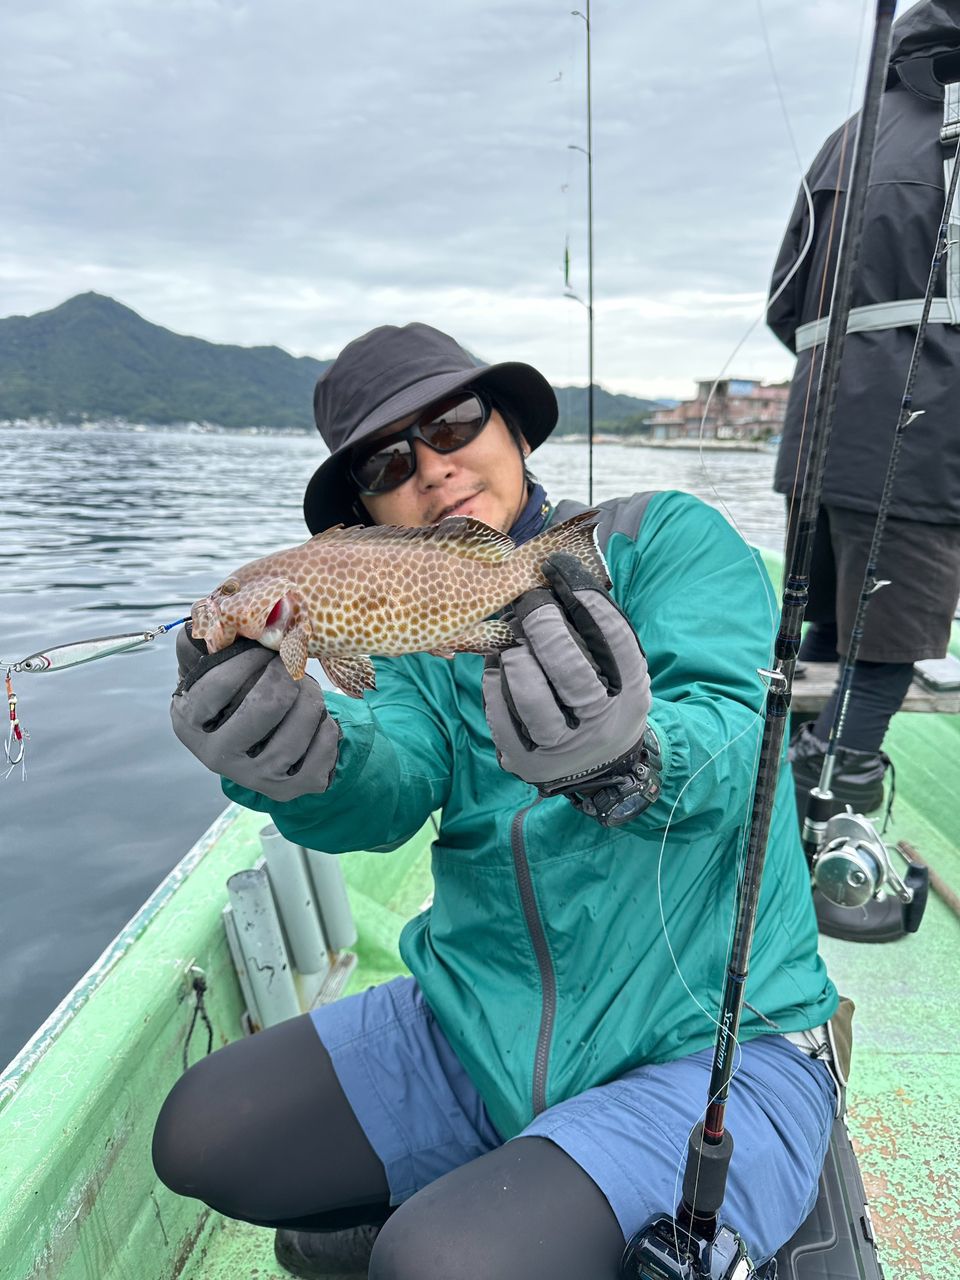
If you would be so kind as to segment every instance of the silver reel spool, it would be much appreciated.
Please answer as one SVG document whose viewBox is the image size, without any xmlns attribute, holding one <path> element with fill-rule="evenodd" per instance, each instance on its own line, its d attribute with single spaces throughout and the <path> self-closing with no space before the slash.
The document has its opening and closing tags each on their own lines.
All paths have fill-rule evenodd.
<svg viewBox="0 0 960 1280">
<path fill-rule="evenodd" d="M 851 908 L 862 907 L 886 891 L 894 893 L 903 904 L 911 904 L 915 893 L 904 882 L 892 864 L 886 847 L 868 818 L 853 812 L 848 805 L 847 812 L 833 815 L 827 822 L 816 854 L 812 863 L 812 883 L 823 897 L 837 906 Z"/>
</svg>

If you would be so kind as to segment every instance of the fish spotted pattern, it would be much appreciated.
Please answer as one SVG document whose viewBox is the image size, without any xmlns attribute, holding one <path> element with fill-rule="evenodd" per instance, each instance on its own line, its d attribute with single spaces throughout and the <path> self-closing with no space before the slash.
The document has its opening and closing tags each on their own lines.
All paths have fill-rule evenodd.
<svg viewBox="0 0 960 1280">
<path fill-rule="evenodd" d="M 265 556 L 240 568 L 192 609 L 192 633 L 215 654 L 243 635 L 277 651 L 293 679 L 302 679 L 308 657 L 316 657 L 334 685 L 355 698 L 376 684 L 370 655 L 393 656 L 424 651 L 451 659 L 457 652 L 494 653 L 513 644 L 513 632 L 504 620 L 491 617 L 527 590 L 546 584 L 540 567 L 548 556 L 560 550 L 574 555 L 607 587 L 611 581 L 594 536 L 599 513 L 591 509 L 547 530 L 519 548 L 508 536 L 471 517 L 450 517 L 429 528 L 336 526 L 300 545 Z"/>
</svg>

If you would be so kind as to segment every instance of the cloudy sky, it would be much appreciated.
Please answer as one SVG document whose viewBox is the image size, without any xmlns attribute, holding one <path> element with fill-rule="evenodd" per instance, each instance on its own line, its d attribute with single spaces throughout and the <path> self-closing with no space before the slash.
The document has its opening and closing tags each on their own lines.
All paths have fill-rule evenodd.
<svg viewBox="0 0 960 1280">
<path fill-rule="evenodd" d="M 585 77 L 585 22 L 562 0 L 28 0 L 0 12 L 0 315 L 35 313 L 89 288 L 111 295 L 158 324 L 220 342 L 279 345 L 294 353 L 327 357 L 374 324 L 423 320 L 445 329 L 486 360 L 526 359 L 558 384 L 586 381 L 586 310 L 564 296 L 563 245 L 570 243 L 572 289 L 586 298 L 586 154 Z M 650 396 L 688 396 L 694 379 L 718 374 L 761 311 L 768 277 L 800 177 L 792 136 L 804 166 L 860 96 L 871 3 L 860 0 L 593 0 L 592 25 L 596 379 L 612 390 Z M 732 376 L 789 377 L 793 361 L 759 325 L 727 369 Z"/>
</svg>

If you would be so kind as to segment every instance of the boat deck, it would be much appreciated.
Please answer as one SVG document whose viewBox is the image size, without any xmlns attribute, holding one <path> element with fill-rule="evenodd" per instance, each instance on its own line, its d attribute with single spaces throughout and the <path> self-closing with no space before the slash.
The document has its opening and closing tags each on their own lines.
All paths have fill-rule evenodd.
<svg viewBox="0 0 960 1280">
<path fill-rule="evenodd" d="M 220 919 L 227 876 L 257 859 L 262 815 L 230 810 L 157 891 L 6 1073 L 0 1076 L 0 1149 L 18 1157 L 0 1161 L 0 1275 L 17 1280 L 227 1280 L 287 1280 L 272 1256 L 272 1232 L 234 1223 L 168 1192 L 152 1175 L 148 1144 L 161 1101 L 180 1073 L 195 999 L 189 977 L 199 967 L 207 977 L 206 1003 L 219 1045 L 240 1035 L 241 1002 Z M 836 983 L 858 1004 L 848 1118 L 871 1205 L 887 1280 L 956 1280 L 960 1267 L 960 1042 L 956 1027 L 960 918 L 933 892 L 919 933 L 890 944 L 871 945 L 823 939 L 823 952 Z M 960 888 L 960 716 L 900 714 L 886 743 L 897 767 L 898 797 L 888 841 L 907 840 L 949 886 Z M 427 830 L 392 855 L 344 854 L 347 881 L 362 937 L 356 987 L 383 980 L 397 971 L 396 940 L 402 922 L 421 908 L 431 889 Z M 186 1045 L 190 1061 L 205 1051 L 202 1034 Z"/>
<path fill-rule="evenodd" d="M 797 679 L 792 689 L 791 710 L 795 713 L 812 713 L 820 710 L 833 692 L 838 680 L 840 666 L 836 663 L 807 663 L 802 678 Z M 926 685 L 918 678 L 914 678 L 901 705 L 905 712 L 922 713 L 960 713 L 960 689 L 937 690 Z"/>
<path fill-rule="evenodd" d="M 925 918 L 918 933 L 891 944 L 870 945 L 823 938 L 822 949 L 835 982 L 856 1004 L 854 1058 L 848 1104 L 849 1123 L 867 1190 L 887 1280 L 956 1280 L 960 1262 L 960 1083 L 960 1037 L 957 1030 L 957 970 L 960 963 L 960 918 L 931 890 Z M 891 824 L 893 840 L 907 839 L 946 883 L 960 889 L 960 716 L 901 715 L 892 726 L 886 745 L 896 762 L 900 795 Z M 215 1217 L 183 1271 L 183 1280 L 231 1280 L 244 1275 L 263 1280 L 289 1280 L 273 1259 L 272 1233 Z"/>
<path fill-rule="evenodd" d="M 958 1030 L 958 966 L 960 962 L 960 917 L 932 888 L 920 931 L 894 943 L 869 945 L 822 938 L 822 952 L 836 984 L 857 1003 L 848 1115 L 887 1275 L 891 1280 L 955 1278 L 960 1271 L 960 1146 L 956 1137 L 960 1124 L 960 1034 Z M 888 837 L 909 842 L 948 888 L 960 890 L 960 716 L 897 715 L 884 745 L 895 762 L 899 794 L 911 800 L 897 799 Z"/>
</svg>

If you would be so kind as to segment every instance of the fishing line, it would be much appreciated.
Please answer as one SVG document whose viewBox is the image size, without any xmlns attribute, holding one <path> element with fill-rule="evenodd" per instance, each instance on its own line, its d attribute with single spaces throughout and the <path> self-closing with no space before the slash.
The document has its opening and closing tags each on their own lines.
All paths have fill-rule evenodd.
<svg viewBox="0 0 960 1280">
<path fill-rule="evenodd" d="M 812 348 L 798 443 L 797 462 L 791 487 L 787 518 L 788 541 L 801 491 L 800 474 L 809 417 L 812 389 L 815 370 L 817 384 L 814 407 L 819 403 L 823 393 L 825 373 L 825 362 L 816 360 L 820 349 L 826 345 L 826 334 L 823 341 L 814 343 Z M 861 20 L 847 107 L 847 118 L 843 124 L 837 165 L 839 190 L 841 182 L 846 192 L 849 175 L 845 170 L 850 127 L 855 101 L 855 90 L 871 0 L 864 0 L 861 11 Z M 817 322 L 823 319 L 827 276 L 831 259 L 838 201 L 833 201 L 817 305 Z M 842 253 L 845 240 L 849 202 L 845 199 L 838 246 L 838 255 Z M 835 268 L 831 287 L 830 312 L 835 306 L 840 271 Z M 778 291 L 767 303 L 767 312 L 783 291 Z M 810 203 L 811 237 L 814 229 L 814 210 Z M 789 279 L 796 273 L 791 269 Z M 839 345 L 842 351 L 843 339 Z"/>
<path fill-rule="evenodd" d="M 67 643 L 34 653 L 20 660 L 7 662 L 0 660 L 0 667 L 16 673 L 24 672 L 37 673 L 45 671 L 65 669 L 136 648 L 151 641 L 189 620 L 188 615 L 173 622 L 142 632 L 125 633 Z"/>
<path fill-rule="evenodd" d="M 788 273 L 773 293 L 766 300 L 763 308 L 736 344 L 711 385 L 700 422 L 698 460 L 703 474 L 719 507 L 746 542 L 746 536 L 722 497 L 710 473 L 703 450 L 706 422 L 718 386 L 735 358 L 799 271 L 812 249 L 816 225 L 813 197 L 807 179 L 806 170 L 801 157 L 774 56 L 762 0 L 757 0 L 757 11 L 770 73 L 777 95 L 783 121 L 800 176 L 801 187 L 807 207 L 808 227 L 805 241 Z M 862 17 L 850 86 L 848 106 L 852 107 L 857 75 L 856 69 L 860 59 L 867 6 L 865 2 L 862 11 Z M 763 573 L 758 572 L 772 618 L 777 604 L 776 596 Z M 809 401 L 809 383 L 801 430 L 801 452 Z M 826 255 L 829 263 L 829 247 L 832 243 L 832 226 Z M 797 482 L 796 475 L 792 492 L 796 494 Z M 823 296 L 821 292 L 820 306 L 822 315 Z M 825 272 L 821 284 L 822 289 L 826 279 Z"/>
<path fill-rule="evenodd" d="M 16 673 L 37 673 L 65 669 L 132 650 L 150 642 L 189 620 L 189 615 L 173 622 L 159 625 L 151 630 L 100 637 L 68 643 L 39 651 L 19 660 L 5 662 L 0 659 L 0 669 L 6 668 L 5 687 L 10 725 L 4 745 L 4 752 L 8 767 L 0 779 L 5 781 L 19 764 L 22 780 L 26 775 L 25 752 L 26 739 L 30 736 L 19 721 L 18 698 L 13 689 L 12 676 Z"/>
<path fill-rule="evenodd" d="M 799 254 L 787 275 L 734 347 L 711 386 L 701 419 L 699 431 L 699 459 L 702 471 L 722 511 L 746 543 L 746 536 L 720 494 L 706 464 L 703 448 L 706 421 L 711 401 L 727 369 L 767 313 L 770 306 L 779 298 L 800 269 L 811 250 L 814 238 L 815 220 L 813 200 L 789 116 L 770 41 L 762 0 L 756 0 L 769 65 L 789 138 L 801 177 L 801 183 L 807 206 L 809 221 L 807 236 Z M 663 909 L 660 876 L 666 836 L 673 819 L 674 805 L 664 835 L 658 863 L 658 902 L 664 934 L 674 967 L 686 991 L 695 1004 L 718 1027 L 718 1021 L 699 1002 L 684 980 L 669 940 Z M 768 575 L 762 571 L 752 548 L 748 553 L 756 568 L 772 624 L 776 613 L 777 599 Z M 753 723 L 723 746 L 701 769 L 712 761 L 764 718 L 762 710 L 757 713 Z M 743 831 L 736 867 L 738 875 L 742 875 L 747 834 Z M 728 934 L 727 963 L 729 959 L 736 910 L 732 910 Z M 773 662 L 775 638 L 771 633 L 768 666 Z M 754 775 L 759 760 L 760 742 L 758 738 L 754 755 Z M 862 33 L 862 26 L 855 62 L 859 61 Z"/>
<path fill-rule="evenodd" d="M 883 543 L 899 455 L 906 429 L 923 411 L 912 409 L 913 391 L 928 330 L 929 317 L 942 259 L 948 248 L 949 220 L 956 197 L 960 143 L 959 139 L 949 181 L 946 185 L 940 223 L 931 259 L 927 282 L 884 478 L 855 615 L 846 652 L 842 657 L 834 707 L 819 779 L 803 823 L 803 845 L 811 863 L 819 850 L 832 800 L 830 788 L 840 742 L 851 702 L 857 661 L 862 641 L 867 610 L 873 596 L 885 583 L 876 578 L 880 550 Z M 797 466 L 791 497 L 788 526 L 792 529 L 808 408 L 805 404 Z M 822 393 L 826 371 L 825 359 L 821 364 L 818 382 L 818 400 Z M 882 830 L 887 828 L 892 810 L 893 792 L 892 787 Z M 819 344 L 811 352 L 810 377 L 815 367 Z M 835 402 L 839 380 L 838 370 L 830 392 Z M 837 291 L 837 272 L 834 281 L 834 295 Z M 824 270 L 831 259 L 828 250 Z M 949 139 L 942 130 L 941 142 Z M 831 300 L 831 317 L 835 305 Z"/>
<path fill-rule="evenodd" d="M 810 410 L 814 373 L 818 371 L 816 396 L 821 394 L 824 373 L 823 362 L 817 363 L 817 354 L 823 344 L 818 342 L 813 345 L 807 379 L 798 443 L 797 462 L 791 487 L 787 516 L 787 531 L 791 530 L 800 486 L 800 469 Z M 847 117 L 844 121 L 837 164 L 838 168 L 838 183 L 847 179 L 844 167 L 848 144 L 850 123 L 855 101 L 854 93 L 867 22 L 869 0 L 864 0 L 847 105 Z M 824 298 L 835 229 L 837 201 L 833 201 L 817 306 L 817 321 L 822 320 L 824 313 Z M 815 212 L 804 172 L 803 181 L 808 197 L 811 244 L 815 228 Z M 782 286 L 767 302 L 767 312 L 782 294 Z M 841 222 L 840 246 L 842 247 L 847 208 L 846 201 Z M 792 278 L 800 264 L 798 260 L 788 275 L 784 284 Z M 837 274 L 835 270 L 831 295 L 831 308 L 836 288 Z M 787 126 L 792 138 L 792 129 L 787 115 Z M 756 1 L 762 8 L 762 0 Z"/>
<path fill-rule="evenodd" d="M 701 470 L 721 510 L 749 547 L 746 536 L 721 495 L 707 466 L 703 448 L 706 420 L 719 383 L 737 355 L 765 317 L 768 309 L 782 294 L 800 269 L 812 249 L 815 227 L 815 217 L 813 200 L 787 109 L 770 42 L 762 1 L 756 0 L 769 66 L 800 177 L 808 212 L 808 231 L 800 252 L 787 275 L 733 348 L 711 385 L 701 418 L 698 436 L 698 453 Z M 684 978 L 669 936 L 662 896 L 662 867 L 666 841 L 677 805 L 686 787 L 699 773 L 748 732 L 756 729 L 763 719 L 762 707 L 748 726 L 715 753 L 693 774 L 679 794 L 670 813 L 661 844 L 657 869 L 657 897 L 663 935 L 675 971 L 687 995 L 715 1027 L 720 1030 L 719 1020 L 698 999 Z M 773 665 L 777 598 L 768 574 L 761 569 L 755 554 L 751 549 L 749 554 L 760 582 L 771 625 L 767 665 Z M 747 843 L 747 828 L 742 826 L 735 865 L 737 884 L 743 879 Z M 730 908 L 724 969 L 728 968 L 731 960 L 736 919 L 736 894 Z M 682 1153 L 675 1173 L 675 1203 L 679 1203 L 679 1188 L 686 1154 Z M 730 1082 L 735 1078 L 742 1055 L 739 1037 L 734 1037 L 734 1065 Z M 761 735 L 757 735 L 753 751 L 752 776 L 756 775 L 761 749 Z M 688 1137 L 703 1119 L 715 1098 L 710 1096 Z M 692 1224 L 688 1229 L 688 1246 L 692 1235 Z M 697 1172 L 699 1181 L 699 1157 Z"/>
<path fill-rule="evenodd" d="M 848 194 L 846 214 L 834 293 L 836 301 L 829 319 L 824 362 L 829 372 L 824 377 L 825 394 L 817 396 L 810 462 L 805 478 L 800 525 L 788 566 L 776 647 L 776 667 L 770 672 L 764 718 L 762 750 L 755 783 L 743 882 L 738 893 L 738 918 L 733 961 L 724 987 L 722 1025 L 716 1048 L 712 1085 L 729 1082 L 729 1066 L 723 1038 L 727 1024 L 735 1026 L 743 1004 L 740 983 L 747 975 L 774 802 L 774 788 L 780 772 L 783 741 L 807 587 L 812 545 L 810 511 L 816 512 L 835 401 L 835 391 L 861 237 L 864 210 L 888 57 L 894 0 L 877 0 L 873 40 Z M 724 1087 L 708 1113 L 706 1127 L 716 1141 L 724 1132 L 724 1114 L 728 1090 Z"/>
<path fill-rule="evenodd" d="M 715 1027 L 719 1028 L 719 1022 L 714 1016 L 698 999 L 684 978 L 669 936 L 663 904 L 662 887 L 662 869 L 666 843 L 676 809 L 685 791 L 699 774 L 744 736 L 756 728 L 762 717 L 762 710 L 755 712 L 750 723 L 730 740 L 724 743 L 700 765 L 682 786 L 671 808 L 663 834 L 659 851 L 656 876 L 658 905 L 664 939 L 674 967 L 682 985 L 692 1001 Z M 728 933 L 728 945 L 732 941 L 733 919 L 732 915 Z M 738 854 L 737 866 L 739 870 L 741 862 Z M 741 835 L 741 855 L 743 847 L 743 839 Z M 724 961 L 729 960 L 729 949 Z"/>
<path fill-rule="evenodd" d="M 770 307 L 780 298 L 803 264 L 812 248 L 815 228 L 815 216 L 813 199 L 788 112 L 771 45 L 762 0 L 757 0 L 757 8 L 770 72 L 776 91 L 784 122 L 801 179 L 801 187 L 806 201 L 809 225 L 806 238 L 795 262 L 772 296 L 766 299 L 764 307 L 734 346 L 711 385 L 700 420 L 698 436 L 698 461 L 703 475 L 719 507 L 746 543 L 746 536 L 721 495 L 708 468 L 703 449 L 706 421 L 719 384 L 733 361 L 768 313 Z M 766 574 L 760 572 L 758 567 L 758 572 L 771 620 L 774 620 L 777 602 L 776 596 Z M 771 635 L 769 666 L 773 655 L 773 639 Z"/>
<path fill-rule="evenodd" d="M 706 1129 L 723 1135 L 726 1102 L 737 1066 L 739 1009 L 746 1003 L 731 983 L 736 951 L 741 953 L 735 977 L 745 981 L 773 802 L 772 789 L 780 772 L 780 751 L 795 659 L 790 637 L 799 627 L 805 601 L 803 586 L 809 563 L 809 544 L 801 539 L 795 544 L 792 562 L 786 566 L 788 589 L 783 598 L 783 615 L 773 646 L 764 710 L 729 745 L 763 720 L 759 752 L 755 757 L 755 776 L 747 844 L 741 846 L 738 857 L 739 881 L 736 896 L 736 932 L 732 945 L 728 934 L 727 972 L 722 1000 L 723 1024 L 704 1009 L 685 982 L 669 940 L 662 901 L 661 872 L 666 837 L 678 802 L 673 805 L 661 845 L 657 876 L 661 924 L 674 967 L 688 995 L 716 1026 L 718 1033 L 704 1123 L 694 1169 L 694 1190 L 698 1185 Z M 854 164 L 854 175 L 844 213 L 844 231 L 848 215 L 852 218 L 852 242 L 844 255 L 846 236 L 841 235 L 839 268 L 834 278 L 834 300 L 826 343 L 834 372 L 843 341 L 853 265 L 859 248 L 860 230 L 889 42 L 892 5 L 878 0 L 872 53 L 861 119 L 867 123 L 858 135 Z M 823 388 L 835 393 L 835 383 L 825 383 L 822 370 L 816 406 L 813 459 L 822 467 L 832 417 L 833 399 L 824 399 Z M 688 1217 L 688 1251 L 694 1233 L 697 1196 L 688 1201 L 685 1186 L 683 1204 Z M 812 237 L 810 233 L 800 256 L 778 291 L 778 297 L 809 253 Z M 812 229 L 815 216 L 808 184 L 803 185 Z M 821 478 L 814 472 L 805 482 L 804 499 Z M 701 467 L 707 475 L 702 455 L 706 408 L 700 428 Z M 837 341 L 836 311 L 843 313 L 843 329 Z M 676 1214 L 672 1220 L 678 1256 L 680 1252 Z M 745 897 L 748 863 L 752 901 Z M 675 1182 L 675 1193 L 684 1163 L 681 1159 Z M 712 385 L 707 407 L 723 374 Z M 764 596 L 770 608 L 770 593 L 764 581 Z M 729 1044 L 723 1045 L 723 1034 L 729 1035 Z M 697 1130 L 696 1124 L 690 1134 L 691 1143 Z"/>
<path fill-rule="evenodd" d="M 694 1004 L 719 1031 L 721 1023 L 698 999 L 684 977 L 670 939 L 663 903 L 662 886 L 662 869 L 667 837 L 678 805 L 686 789 L 700 773 L 741 738 L 756 728 L 763 717 L 762 708 L 739 734 L 725 743 L 715 752 L 687 779 L 674 801 L 662 836 L 657 865 L 657 898 L 663 936 L 675 971 L 684 989 Z M 734 931 L 736 916 L 736 894 L 734 894 L 729 921 L 724 963 L 724 972 L 728 968 L 732 954 Z M 746 843 L 746 829 L 742 826 L 735 866 L 738 884 L 742 876 Z M 736 1078 L 742 1059 L 742 1050 L 739 1036 L 733 1036 L 734 1065 L 731 1071 L 730 1083 Z M 683 1152 L 676 1166 L 674 1204 L 679 1203 L 679 1189 L 684 1170 L 685 1156 Z M 710 1095 L 688 1134 L 688 1142 L 698 1124 L 702 1122 L 715 1098 Z M 754 775 L 759 761 L 760 739 L 758 735 L 754 750 L 753 771 Z M 699 1171 L 702 1155 L 698 1155 L 697 1182 L 699 1186 Z M 692 1224 L 688 1229 L 688 1248 L 692 1235 Z"/>
<path fill-rule="evenodd" d="M 817 790 L 829 794 L 836 756 L 851 701 L 854 674 L 862 641 L 867 610 L 876 591 L 889 583 L 877 582 L 878 559 L 883 542 L 898 462 L 906 429 L 925 411 L 912 409 L 914 389 L 929 327 L 929 317 L 942 260 L 949 246 L 949 222 L 960 180 L 960 129 L 953 159 L 950 180 L 946 188 L 939 227 L 929 269 L 922 307 L 909 362 L 895 430 L 890 450 L 856 611 L 846 652 L 842 659 L 837 697 Z M 819 823 L 803 831 L 809 854 L 819 832 Z M 892 809 L 893 793 L 892 788 L 883 827 L 886 832 Z"/>
<path fill-rule="evenodd" d="M 824 362 L 816 359 L 823 343 L 817 342 L 813 345 L 807 376 L 797 449 L 797 458 L 789 499 L 787 517 L 787 539 L 788 545 L 801 488 L 800 474 L 803 463 L 814 378 L 816 373 L 816 392 L 813 398 L 814 406 L 823 393 L 824 383 Z M 835 200 L 832 205 L 817 306 L 817 323 L 823 319 L 828 272 L 836 226 L 836 215 L 839 202 Z M 838 183 L 845 182 L 848 176 L 844 168 L 849 137 L 849 120 L 843 125 L 838 160 Z M 846 223 L 847 203 L 841 221 L 838 251 L 842 247 Z M 835 271 L 831 290 L 830 309 L 835 305 L 837 275 Z M 768 309 L 775 300 L 771 298 Z"/>
<path fill-rule="evenodd" d="M 806 202 L 809 225 L 806 242 L 786 277 L 766 302 L 762 315 L 754 325 L 767 315 L 799 270 L 812 248 L 816 227 L 815 208 L 804 165 L 796 141 L 791 119 L 777 70 L 762 0 L 757 0 L 757 10 L 771 74 L 780 104 L 781 114 L 801 176 L 801 184 Z M 867 8 L 864 2 L 849 91 L 847 109 L 848 120 L 844 123 L 838 167 L 842 174 L 848 136 L 849 117 L 853 108 L 858 65 L 860 61 Z M 799 480 L 799 460 L 802 455 L 809 410 L 815 360 L 811 359 L 802 414 L 797 467 L 795 471 L 787 517 L 787 531 L 790 527 Z M 835 205 L 829 227 L 824 267 L 818 304 L 818 318 L 822 317 L 827 267 L 830 257 L 835 227 Z"/>
</svg>

